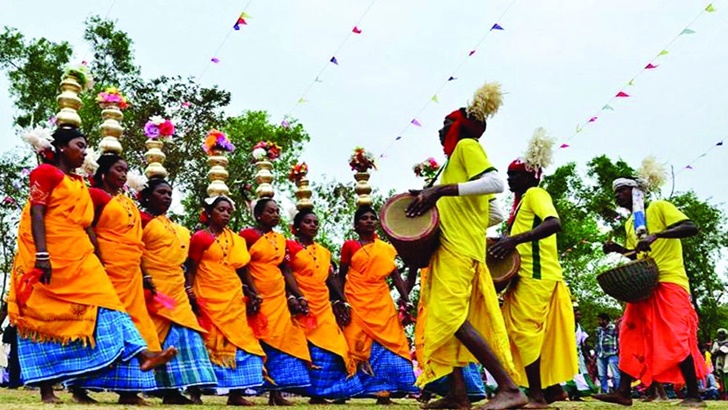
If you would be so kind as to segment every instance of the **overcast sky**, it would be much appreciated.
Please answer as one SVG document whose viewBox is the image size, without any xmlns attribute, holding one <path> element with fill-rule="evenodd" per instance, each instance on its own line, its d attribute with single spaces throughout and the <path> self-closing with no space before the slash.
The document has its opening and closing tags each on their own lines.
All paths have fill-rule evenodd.
<svg viewBox="0 0 728 410">
<path fill-rule="evenodd" d="M 535 127 L 543 126 L 561 142 L 572 136 L 577 125 L 589 119 L 706 7 L 708 1 L 620 0 L 504 0 L 485 1 L 359 0 L 250 0 L 248 25 L 231 33 L 232 24 L 249 1 L 144 0 L 49 1 L 0 0 L 0 25 L 14 26 L 27 36 L 73 43 L 76 62 L 89 57 L 82 41 L 83 20 L 90 15 L 108 15 L 133 38 L 136 61 L 145 77 L 168 75 L 199 76 L 214 56 L 221 62 L 208 67 L 200 81 L 206 85 L 218 85 L 232 92 L 231 115 L 247 110 L 267 110 L 276 123 L 288 113 L 368 8 L 359 26 L 363 33 L 351 36 L 336 55 L 339 65 L 329 65 L 294 113 L 312 137 L 302 159 L 308 162 L 314 178 L 323 173 L 340 178 L 351 178 L 346 159 L 358 144 L 379 155 L 388 147 L 450 75 L 457 76 L 438 93 L 439 103 L 432 103 L 416 117 L 422 127 L 409 127 L 386 153 L 371 181 L 376 187 L 401 190 L 421 184 L 410 171 L 413 164 L 430 156 L 443 159 L 436 133 L 445 114 L 465 104 L 484 81 L 499 81 L 507 93 L 501 111 L 489 121 L 487 131 L 481 141 L 495 166 L 504 171 L 508 163 L 522 153 Z M 726 147 L 717 148 L 693 165 L 694 170 L 680 170 L 728 134 L 728 46 L 728 1 L 715 0 L 716 13 L 705 13 L 689 26 L 696 33 L 680 36 L 655 63 L 660 66 L 638 76 L 633 86 L 623 89 L 631 96 L 610 102 L 614 110 L 600 113 L 597 120 L 568 142 L 571 148 L 558 150 L 554 167 L 572 160 L 582 164 L 598 154 L 621 157 L 636 168 L 647 154 L 676 167 L 676 190 L 693 189 L 702 197 L 723 205 L 728 199 Z M 11 126 L 13 110 L 7 91 L 7 78 L 0 78 L 0 150 L 19 144 Z M 484 38 L 474 54 L 454 73 L 464 57 Z M 505 30 L 487 32 L 495 22 Z M 218 54 L 214 53 L 227 34 L 227 40 Z"/>
</svg>

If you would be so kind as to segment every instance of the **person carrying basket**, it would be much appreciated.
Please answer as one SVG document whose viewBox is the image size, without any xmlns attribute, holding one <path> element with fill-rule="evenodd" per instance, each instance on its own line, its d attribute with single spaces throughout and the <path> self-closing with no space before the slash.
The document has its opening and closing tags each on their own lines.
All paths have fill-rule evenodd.
<svg viewBox="0 0 728 410">
<path fill-rule="evenodd" d="M 599 400 L 624 405 L 631 405 L 630 386 L 633 379 L 639 379 L 646 385 L 651 385 L 653 381 L 665 383 L 685 383 L 687 387 L 687 396 L 679 405 L 693 407 L 705 407 L 698 390 L 698 379 L 705 377 L 707 370 L 697 344 L 698 317 L 691 302 L 688 279 L 683 261 L 681 238 L 697 235 L 698 229 L 689 218 L 669 202 L 662 200 L 652 202 L 644 209 L 644 195 L 650 187 L 658 186 L 655 179 L 643 178 L 618 178 L 613 183 L 616 204 L 631 211 L 633 215 L 626 222 L 626 248 L 610 241 L 602 245 L 605 253 L 620 253 L 632 259 L 653 258 L 659 270 L 658 283 L 649 296 L 636 302 L 628 303 L 623 318 L 619 340 L 620 357 L 619 366 L 621 375 L 619 387 L 615 393 L 594 395 Z M 643 164 L 643 169 L 650 168 L 647 159 Z M 651 175 L 642 171 L 643 176 Z"/>
</svg>

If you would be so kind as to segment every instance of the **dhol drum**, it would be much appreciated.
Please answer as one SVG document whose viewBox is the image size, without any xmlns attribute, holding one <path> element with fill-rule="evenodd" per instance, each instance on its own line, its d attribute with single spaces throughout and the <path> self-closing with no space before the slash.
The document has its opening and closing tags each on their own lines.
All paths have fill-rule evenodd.
<svg viewBox="0 0 728 410">
<path fill-rule="evenodd" d="M 635 260 L 625 264 L 606 271 L 597 276 L 597 282 L 607 294 L 618 300 L 629 303 L 637 302 L 650 297 L 654 288 L 658 285 L 659 270 L 656 263 L 653 258 L 649 257 L 643 259 Z"/>
<path fill-rule="evenodd" d="M 486 255 L 486 263 L 490 272 L 497 293 L 500 293 L 507 289 L 510 284 L 517 276 L 521 264 L 520 256 L 517 250 L 515 250 L 503 259 L 497 259 L 488 253 Z M 498 238 L 486 238 L 486 250 L 497 242 Z"/>
<path fill-rule="evenodd" d="M 403 261 L 408 266 L 419 268 L 427 267 L 431 257 L 439 244 L 439 215 L 435 207 L 420 216 L 412 218 L 407 217 L 405 212 L 408 205 L 413 201 L 414 197 L 408 193 L 402 193 L 391 197 L 380 210 L 380 222 L 382 228 Z"/>
</svg>

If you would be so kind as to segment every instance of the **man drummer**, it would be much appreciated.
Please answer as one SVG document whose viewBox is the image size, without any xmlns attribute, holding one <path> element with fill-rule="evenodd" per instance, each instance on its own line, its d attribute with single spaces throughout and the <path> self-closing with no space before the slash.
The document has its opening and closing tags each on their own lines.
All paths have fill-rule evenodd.
<svg viewBox="0 0 728 410">
<path fill-rule="evenodd" d="M 689 282 L 683 262 L 681 239 L 698 234 L 698 229 L 687 216 L 666 200 L 650 202 L 645 211 L 646 233 L 639 238 L 635 228 L 634 213 L 626 222 L 626 247 L 610 242 L 603 244 L 604 253 L 618 252 L 635 260 L 635 250 L 638 258 L 652 257 L 659 268 L 658 285 L 647 299 L 633 303 L 628 303 L 624 312 L 619 341 L 620 358 L 619 367 L 621 374 L 619 387 L 615 393 L 594 395 L 597 400 L 631 406 L 630 386 L 633 379 L 639 379 L 647 386 L 654 382 L 685 384 L 687 388 L 687 396 L 679 405 L 690 407 L 705 407 L 698 390 L 698 380 L 706 376 L 707 370 L 697 343 L 698 318 L 690 299 Z M 616 204 L 631 211 L 644 208 L 643 200 L 646 187 L 642 180 L 631 178 L 618 178 L 613 183 Z"/>
<path fill-rule="evenodd" d="M 529 408 L 548 408 L 548 402 L 541 387 L 555 386 L 572 379 L 578 372 L 578 362 L 576 342 L 573 335 L 575 323 L 570 292 L 564 280 L 557 252 L 557 234 L 561 229 L 559 217 L 549 193 L 538 186 L 543 169 L 529 159 L 514 160 L 508 167 L 508 184 L 515 197 L 515 202 L 507 224 L 508 233 L 489 249 L 489 254 L 501 260 L 517 249 L 520 255 L 521 261 L 517 279 L 505 294 L 502 310 L 509 336 L 514 362 L 517 369 L 516 383 L 528 388 Z"/>
<path fill-rule="evenodd" d="M 490 274 L 485 263 L 486 231 L 489 220 L 490 196 L 503 191 L 503 184 L 478 140 L 485 130 L 487 118 L 495 113 L 500 106 L 501 96 L 498 84 L 486 84 L 477 91 L 471 104 L 448 115 L 440 132 L 440 141 L 448 158 L 439 185 L 420 191 L 411 191 L 415 198 L 406 211 L 408 217 L 417 217 L 436 205 L 439 213 L 441 236 L 440 245 L 430 260 L 427 283 L 423 286 L 427 312 L 424 328 L 424 356 L 423 370 L 417 383 L 420 387 L 449 375 L 450 391 L 444 398 L 426 405 L 428 409 L 461 409 L 470 407 L 464 382 L 463 367 L 477 360 L 492 374 L 499 386 L 499 392 L 482 408 L 487 409 L 518 408 L 526 404 L 527 400 L 509 374 L 514 372 L 505 325 L 498 308 L 498 301 Z"/>
</svg>

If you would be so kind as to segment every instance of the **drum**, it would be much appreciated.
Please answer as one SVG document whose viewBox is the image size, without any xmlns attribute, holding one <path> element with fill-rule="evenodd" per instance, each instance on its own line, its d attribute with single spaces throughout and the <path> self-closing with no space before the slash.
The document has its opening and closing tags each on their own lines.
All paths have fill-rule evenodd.
<svg viewBox="0 0 728 410">
<path fill-rule="evenodd" d="M 418 217 L 410 218 L 406 216 L 405 211 L 408 205 L 413 201 L 414 197 L 408 193 L 402 193 L 391 197 L 383 206 L 380 211 L 380 222 L 383 230 L 403 261 L 405 265 L 420 268 L 427 267 L 431 257 L 439 244 L 439 216 L 435 207 Z"/>
<path fill-rule="evenodd" d="M 631 303 L 637 302 L 645 299 L 651 296 L 653 289 L 657 286 L 658 282 L 659 271 L 656 263 L 652 257 L 636 260 L 606 271 L 597 276 L 597 282 L 607 294 L 621 301 Z"/>
<path fill-rule="evenodd" d="M 515 250 L 503 259 L 497 259 L 486 252 L 486 263 L 490 272 L 497 293 L 500 293 L 507 289 L 513 279 L 517 276 L 520 266 L 520 256 L 517 250 Z M 487 238 L 486 243 L 486 249 L 495 244 L 499 239 Z"/>
</svg>

